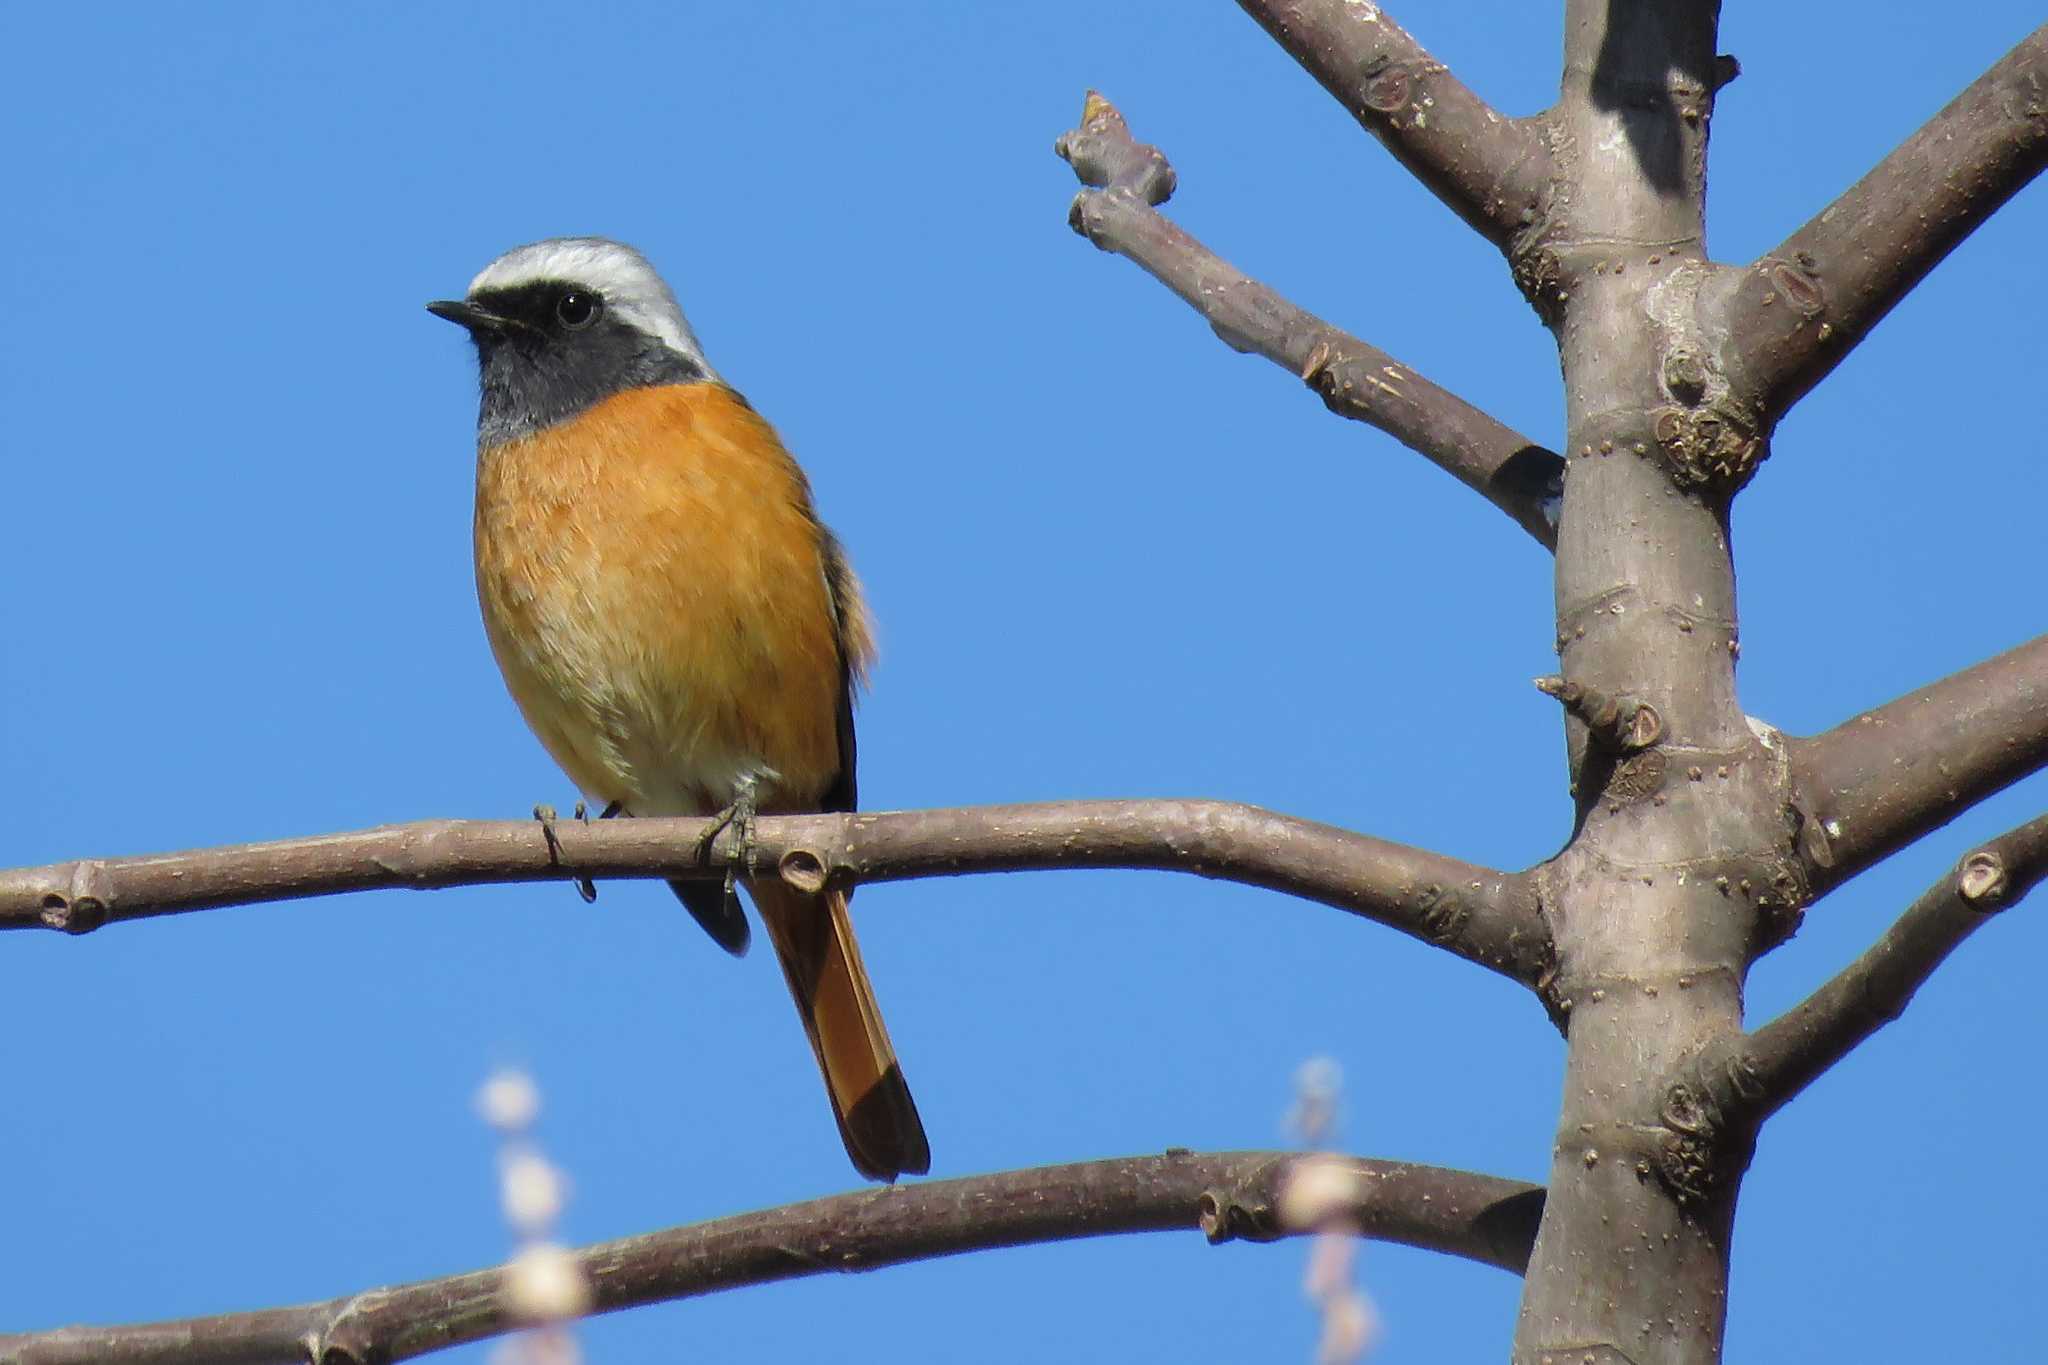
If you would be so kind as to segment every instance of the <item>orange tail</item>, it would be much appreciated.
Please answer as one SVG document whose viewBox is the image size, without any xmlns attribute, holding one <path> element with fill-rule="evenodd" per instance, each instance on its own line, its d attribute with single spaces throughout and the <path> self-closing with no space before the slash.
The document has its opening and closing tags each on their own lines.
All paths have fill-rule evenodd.
<svg viewBox="0 0 2048 1365">
<path fill-rule="evenodd" d="M 893 1181 L 903 1173 L 922 1174 L 929 1170 L 930 1152 L 924 1129 L 886 1031 L 853 934 L 845 892 L 834 891 L 810 897 L 775 879 L 752 880 L 749 887 L 780 961 L 820 1067 L 847 1152 L 857 1170 L 870 1179 Z"/>
</svg>

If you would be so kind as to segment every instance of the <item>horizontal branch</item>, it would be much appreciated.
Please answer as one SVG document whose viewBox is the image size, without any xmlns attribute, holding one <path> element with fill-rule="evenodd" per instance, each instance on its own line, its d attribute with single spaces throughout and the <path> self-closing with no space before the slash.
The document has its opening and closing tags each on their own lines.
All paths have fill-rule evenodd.
<svg viewBox="0 0 2048 1365">
<path fill-rule="evenodd" d="M 1553 174 L 1548 146 L 1531 123 L 1507 119 L 1491 108 L 1395 23 L 1379 5 L 1349 0 L 1238 0 L 1253 18 L 1423 184 L 1479 233 L 1505 251 L 1514 236 L 1539 215 Z"/>
<path fill-rule="evenodd" d="M 2048 634 L 1861 715 L 1819 736 L 1790 741 L 1794 803 L 1801 819 L 1799 846 L 1815 898 L 2014 782 L 2048 765 Z"/>
<path fill-rule="evenodd" d="M 1121 115 L 1109 102 L 1091 91 L 1078 129 L 1063 135 L 1055 146 L 1085 184 L 1098 187 L 1078 194 L 1069 216 L 1074 229 L 1097 246 L 1131 260 L 1195 309 L 1230 347 L 1263 356 L 1304 380 L 1334 413 L 1381 429 L 1487 498 L 1546 547 L 1555 549 L 1554 515 L 1561 499 L 1564 461 L 1376 348 L 1292 304 L 1222 260 L 1154 208 L 1173 191 L 1176 176 L 1158 148 L 1134 142 Z"/>
<path fill-rule="evenodd" d="M 599 1244 L 576 1253 L 592 1287 L 596 1312 L 603 1312 L 828 1272 L 858 1271 L 987 1249 L 1137 1232 L 1200 1228 L 1213 1240 L 1270 1240 L 1289 1234 L 1276 1210 L 1296 1153 L 1197 1154 L 1177 1151 L 1161 1156 L 1123 1158 L 867 1190 Z M 283 1365 L 379 1365 L 515 1330 L 500 1303 L 501 1271 L 492 1269 L 345 1296 L 321 1303 L 157 1324 L 0 1336 L 0 1357 L 14 1365 Z M 1354 1159 L 1353 1203 L 1334 1211 L 1363 1236 L 1440 1251 L 1518 1272 L 1526 1265 L 1544 1199 L 1538 1186 L 1443 1168 Z"/>
<path fill-rule="evenodd" d="M 2048 816 L 2043 816 L 1976 849 L 1922 895 L 1871 948 L 1795 1008 L 1747 1036 L 1708 1052 L 1691 1067 L 1681 1108 L 1690 1113 L 1709 1112 L 1732 1126 L 1751 1128 L 1788 1102 L 1887 1023 L 1899 1017 L 1916 992 L 1954 948 L 2000 910 L 2016 904 L 2048 874 Z"/>
<path fill-rule="evenodd" d="M 1761 418 L 1765 430 L 1838 364 L 1923 277 L 2048 164 L 2048 24 L 2025 39 L 1827 208 L 1744 271 L 1725 302 L 1723 323 L 1733 351 L 1728 367 L 1735 390 Z"/>
<path fill-rule="evenodd" d="M 760 817 L 744 862 L 750 872 L 779 875 L 803 889 L 979 872 L 1103 868 L 1179 871 L 1278 890 L 1335 907 L 1395 928 L 1530 985 L 1548 969 L 1550 941 L 1529 878 L 1235 803 L 1195 799 L 1069 802 L 919 811 Z M 588 878 L 717 876 L 735 859 L 729 838 L 699 852 L 715 822 L 701 819 L 625 819 L 604 821 L 426 821 L 353 832 L 157 855 L 87 860 L 0 872 L 0 930 L 41 927 L 80 933 L 110 922 L 180 912 L 381 888 L 431 889 L 456 885 Z"/>
</svg>

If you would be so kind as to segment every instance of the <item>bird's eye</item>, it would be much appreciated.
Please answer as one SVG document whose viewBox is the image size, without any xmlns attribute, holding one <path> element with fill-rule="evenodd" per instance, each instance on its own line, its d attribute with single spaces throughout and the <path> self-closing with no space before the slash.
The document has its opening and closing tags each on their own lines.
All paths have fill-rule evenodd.
<svg viewBox="0 0 2048 1365">
<path fill-rule="evenodd" d="M 566 328 L 580 329 L 588 326 L 595 321 L 602 311 L 602 299 L 600 295 L 584 291 L 569 291 L 562 295 L 556 305 L 556 316 Z"/>
</svg>

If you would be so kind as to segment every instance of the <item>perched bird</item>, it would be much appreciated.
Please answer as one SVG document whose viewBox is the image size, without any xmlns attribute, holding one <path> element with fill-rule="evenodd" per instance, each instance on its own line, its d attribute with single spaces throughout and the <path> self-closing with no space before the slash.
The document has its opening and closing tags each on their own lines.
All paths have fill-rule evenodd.
<svg viewBox="0 0 2048 1365">
<path fill-rule="evenodd" d="M 668 287 L 637 250 L 602 238 L 555 238 L 507 251 L 475 277 L 463 299 L 426 305 L 468 331 L 480 357 L 481 385 L 474 540 L 477 587 L 487 636 L 511 694 L 541 744 L 585 795 L 612 814 L 721 817 L 745 835 L 752 814 L 854 810 L 856 801 L 853 696 L 872 654 L 870 625 L 858 583 L 835 537 L 816 517 L 807 480 L 770 425 L 713 371 Z M 861 1174 L 881 1181 L 929 1170 L 929 1145 L 873 996 L 841 891 L 804 895 L 773 876 L 746 882 L 779 958 L 822 1072 L 848 1154 Z M 672 881 L 677 896 L 718 943 L 737 956 L 748 948 L 749 927 L 728 882 Z"/>
</svg>

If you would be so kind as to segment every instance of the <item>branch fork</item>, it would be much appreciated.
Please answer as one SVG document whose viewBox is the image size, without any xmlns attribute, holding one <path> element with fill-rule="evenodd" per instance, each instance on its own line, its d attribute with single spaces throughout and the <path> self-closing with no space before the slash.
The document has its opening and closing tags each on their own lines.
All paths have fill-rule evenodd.
<svg viewBox="0 0 2048 1365">
<path fill-rule="evenodd" d="M 1663 1118 L 1674 1147 L 1718 1152 L 1717 1161 L 1746 1157 L 1757 1129 L 1775 1112 L 1906 1009 L 1919 988 L 1957 946 L 1999 912 L 2019 902 L 2048 875 L 2048 816 L 2042 816 L 1972 851 L 1914 902 L 1871 948 L 1788 1012 L 1749 1034 L 1703 1049 L 1667 1084 Z"/>
</svg>

